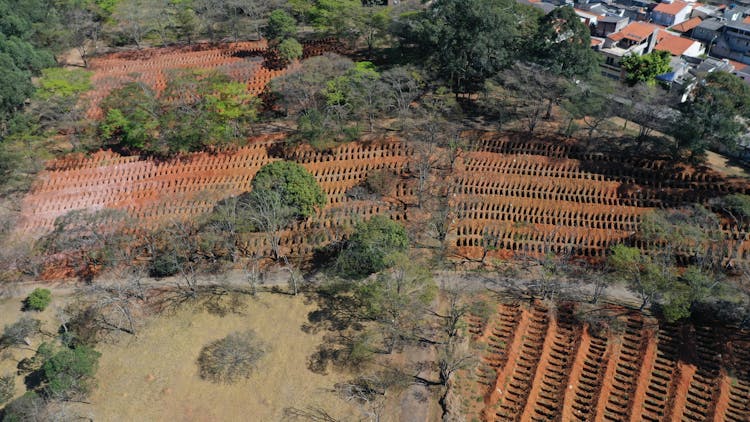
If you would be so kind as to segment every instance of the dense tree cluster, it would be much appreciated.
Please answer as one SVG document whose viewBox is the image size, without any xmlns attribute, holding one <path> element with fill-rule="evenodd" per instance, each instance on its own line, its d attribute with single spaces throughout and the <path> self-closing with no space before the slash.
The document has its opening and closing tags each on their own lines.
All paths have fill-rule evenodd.
<svg viewBox="0 0 750 422">
<path fill-rule="evenodd" d="M 179 152 L 195 151 L 229 144 L 244 137 L 250 130 L 249 124 L 257 118 L 258 99 L 248 93 L 244 84 L 232 81 L 224 75 L 217 73 L 182 72 L 173 74 L 161 96 L 157 96 L 153 89 L 142 83 L 133 82 L 113 91 L 101 104 L 106 116 L 99 126 L 103 140 L 111 145 L 133 151 L 140 151 L 160 155 L 167 155 Z"/>
</svg>

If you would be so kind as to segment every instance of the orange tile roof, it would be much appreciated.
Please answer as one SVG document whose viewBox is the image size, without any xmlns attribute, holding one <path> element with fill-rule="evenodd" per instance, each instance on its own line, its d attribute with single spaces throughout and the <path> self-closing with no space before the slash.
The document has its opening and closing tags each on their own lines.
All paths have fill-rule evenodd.
<svg viewBox="0 0 750 422">
<path fill-rule="evenodd" d="M 601 44 L 603 40 L 591 38 L 590 40 L 590 44 L 593 48 L 594 47 Z"/>
<path fill-rule="evenodd" d="M 663 13 L 667 15 L 676 15 L 686 7 L 690 4 L 682 1 L 676 0 L 671 3 L 661 3 L 656 6 L 652 11 Z"/>
<path fill-rule="evenodd" d="M 731 60 L 728 60 L 728 61 L 735 69 L 735 71 L 739 71 L 744 69 L 749 66 L 748 65 L 743 63 Z"/>
<path fill-rule="evenodd" d="M 670 34 L 665 31 L 660 31 L 656 43 L 655 50 L 667 51 L 674 56 L 680 56 L 689 48 L 694 45 L 696 41 Z"/>
<path fill-rule="evenodd" d="M 694 17 L 686 21 L 676 25 L 670 28 L 671 30 L 682 33 L 685 33 L 693 29 L 702 23 L 702 19 L 698 17 Z"/>
<path fill-rule="evenodd" d="M 748 16 L 743 19 L 743 23 L 750 23 L 750 16 Z"/>
<path fill-rule="evenodd" d="M 639 42 L 644 40 L 650 36 L 655 30 L 660 28 L 659 26 L 642 22 L 633 22 L 625 26 L 621 31 L 609 35 L 608 38 L 609 38 L 615 41 L 619 41 L 623 39 L 628 39 Z"/>
</svg>

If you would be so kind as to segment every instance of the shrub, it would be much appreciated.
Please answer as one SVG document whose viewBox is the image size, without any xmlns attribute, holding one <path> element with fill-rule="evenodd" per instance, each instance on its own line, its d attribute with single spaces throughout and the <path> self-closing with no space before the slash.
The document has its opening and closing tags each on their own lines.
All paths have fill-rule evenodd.
<svg viewBox="0 0 750 422">
<path fill-rule="evenodd" d="M 0 338 L 0 346 L 6 347 L 24 344 L 27 338 L 36 334 L 40 331 L 41 325 L 41 321 L 28 317 L 22 317 L 13 324 L 5 326 L 1 337 Z"/>
<path fill-rule="evenodd" d="M 395 264 L 397 257 L 407 251 L 408 245 L 408 239 L 405 228 L 400 224 L 384 216 L 375 216 L 369 220 L 358 224 L 354 232 L 339 255 L 336 264 L 336 270 L 342 276 L 350 278 L 360 278 L 378 272 Z"/>
<path fill-rule="evenodd" d="M 253 179 L 252 184 L 254 190 L 271 190 L 279 193 L 284 204 L 294 209 L 302 217 L 308 217 L 312 215 L 317 207 L 325 205 L 326 197 L 316 180 L 305 168 L 294 162 L 282 161 L 277 161 L 266 165 L 260 169 Z"/>
<path fill-rule="evenodd" d="M 3 417 L 2 422 L 21 422 L 47 420 L 46 405 L 43 399 L 36 393 L 32 391 L 28 391 L 23 395 L 10 402 L 4 409 L 2 415 Z"/>
<path fill-rule="evenodd" d="M 266 346 L 256 336 L 253 330 L 232 333 L 203 347 L 198 358 L 199 373 L 202 378 L 215 382 L 231 383 L 243 378 L 248 378 L 255 368 L 258 361 L 265 353 Z"/>
<path fill-rule="evenodd" d="M 157 278 L 172 276 L 178 273 L 179 269 L 180 269 L 178 260 L 174 253 L 159 251 L 155 255 L 149 267 L 149 276 Z"/>
<path fill-rule="evenodd" d="M 50 289 L 36 288 L 25 300 L 25 305 L 26 309 L 37 311 L 41 311 L 45 310 L 50 303 L 52 299 L 52 295 Z"/>
<path fill-rule="evenodd" d="M 91 383 L 98 366 L 98 360 L 101 354 L 88 346 L 79 346 L 74 349 L 65 349 L 56 353 L 44 363 L 42 368 L 44 372 L 44 379 L 47 384 L 47 390 L 52 396 L 66 398 L 78 396 L 86 396 L 92 387 Z"/>
<path fill-rule="evenodd" d="M 280 58 L 286 62 L 290 62 L 294 60 L 300 59 L 303 55 L 303 48 L 301 44 L 296 40 L 292 38 L 288 38 L 283 41 L 279 44 L 277 48 L 278 52 Z"/>
<path fill-rule="evenodd" d="M 13 374 L 7 374 L 0 377 L 0 405 L 1 405 L 9 401 L 13 397 L 15 390 L 15 378 Z"/>
</svg>

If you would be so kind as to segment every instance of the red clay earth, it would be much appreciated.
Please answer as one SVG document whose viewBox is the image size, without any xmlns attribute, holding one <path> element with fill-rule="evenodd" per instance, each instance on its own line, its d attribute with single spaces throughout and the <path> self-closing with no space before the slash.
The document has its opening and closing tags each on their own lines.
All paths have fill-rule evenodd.
<svg viewBox="0 0 750 422">
<path fill-rule="evenodd" d="M 561 152 L 565 145 L 536 140 L 512 140 L 507 135 L 487 134 L 475 142 L 475 150 L 460 153 L 449 179 L 452 224 L 446 240 L 455 256 L 477 259 L 489 248 L 488 256 L 505 258 L 517 255 L 537 255 L 549 251 L 592 259 L 601 259 L 609 245 L 633 234 L 637 229 L 640 216 L 654 207 L 679 205 L 685 201 L 701 201 L 720 192 L 748 192 L 746 182 L 723 179 L 709 170 L 665 168 L 659 163 L 606 162 L 606 157 L 577 157 L 574 151 Z M 49 163 L 48 169 L 40 173 L 31 191 L 24 200 L 19 231 L 37 236 L 47 233 L 54 227 L 55 219 L 73 210 L 113 208 L 126 211 L 144 226 L 153 227 L 166 221 L 183 219 L 210 211 L 219 200 L 248 190 L 253 176 L 260 167 L 274 159 L 269 152 L 284 142 L 282 135 L 264 135 L 249 140 L 245 146 L 234 151 L 192 154 L 166 162 L 120 156 L 111 152 L 100 152 L 89 157 L 72 156 Z M 404 211 L 403 203 L 413 203 L 413 179 L 407 178 L 410 155 L 407 145 L 395 138 L 377 142 L 345 144 L 326 152 L 315 152 L 308 148 L 300 148 L 288 157 L 309 169 L 327 193 L 329 203 L 317 217 L 297 225 L 285 235 L 283 245 L 291 253 L 304 255 L 313 249 L 305 239 L 314 236 L 324 244 L 336 236 L 320 232 L 334 232 L 358 218 L 385 211 L 397 219 L 409 218 L 411 211 Z M 347 190 L 363 183 L 370 171 L 387 168 L 402 175 L 390 196 L 381 201 L 356 200 L 347 195 Z M 264 241 L 260 238 L 248 247 L 265 251 Z M 746 241 L 740 252 L 741 259 L 746 259 L 750 244 Z"/>
<path fill-rule="evenodd" d="M 267 52 L 267 40 L 228 43 L 200 43 L 188 46 L 153 48 L 117 53 L 96 57 L 89 60 L 89 68 L 93 73 L 92 78 L 93 90 L 85 97 L 89 102 L 88 117 L 97 119 L 102 117 L 102 111 L 98 106 L 105 97 L 114 89 L 132 81 L 142 82 L 153 88 L 160 95 L 166 87 L 168 73 L 173 70 L 184 69 L 217 70 L 224 72 L 232 79 L 246 83 L 249 92 L 258 95 L 262 93 L 270 80 L 288 71 L 289 68 L 277 69 L 267 67 L 267 61 L 263 59 Z M 331 39 L 303 42 L 303 58 L 341 50 L 341 44 Z"/>
<path fill-rule="evenodd" d="M 575 320 L 575 304 L 565 304 L 553 312 L 538 302 L 530 306 L 515 304 L 500 306 L 497 313 L 483 329 L 470 322 L 473 332 L 484 332 L 474 340 L 485 345 L 481 364 L 476 374 L 477 387 L 484 398 L 479 414 L 469 415 L 487 421 L 731 421 L 750 421 L 750 331 L 706 326 L 660 324 L 633 311 L 613 308 L 624 329 L 605 338 L 592 337 L 589 325 Z"/>
</svg>

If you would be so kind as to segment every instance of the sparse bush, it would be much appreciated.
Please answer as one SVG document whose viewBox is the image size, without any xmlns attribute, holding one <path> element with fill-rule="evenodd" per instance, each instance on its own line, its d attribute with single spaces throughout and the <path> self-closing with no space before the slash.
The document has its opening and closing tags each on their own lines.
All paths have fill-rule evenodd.
<svg viewBox="0 0 750 422">
<path fill-rule="evenodd" d="M 232 333 L 203 347 L 198 359 L 199 373 L 202 378 L 215 382 L 231 383 L 243 378 L 248 378 L 255 368 L 258 361 L 266 352 L 266 345 L 258 339 L 252 330 Z"/>
<path fill-rule="evenodd" d="M 5 326 L 1 337 L 0 338 L 0 347 L 7 347 L 24 344 L 26 343 L 26 339 L 36 334 L 40 331 L 41 325 L 41 321 L 28 317 L 22 317 L 13 324 Z"/>
<path fill-rule="evenodd" d="M 52 299 L 52 295 L 49 289 L 40 288 L 36 288 L 25 300 L 25 308 L 29 310 L 40 311 L 45 310 L 50 303 Z"/>
<path fill-rule="evenodd" d="M 22 422 L 47 420 L 46 402 L 35 392 L 29 391 L 9 403 L 4 409 L 2 415 L 3 417 L 2 422 Z"/>
<path fill-rule="evenodd" d="M 15 378 L 13 374 L 7 374 L 0 377 L 0 405 L 1 405 L 9 401 L 13 397 L 15 390 Z"/>
</svg>

